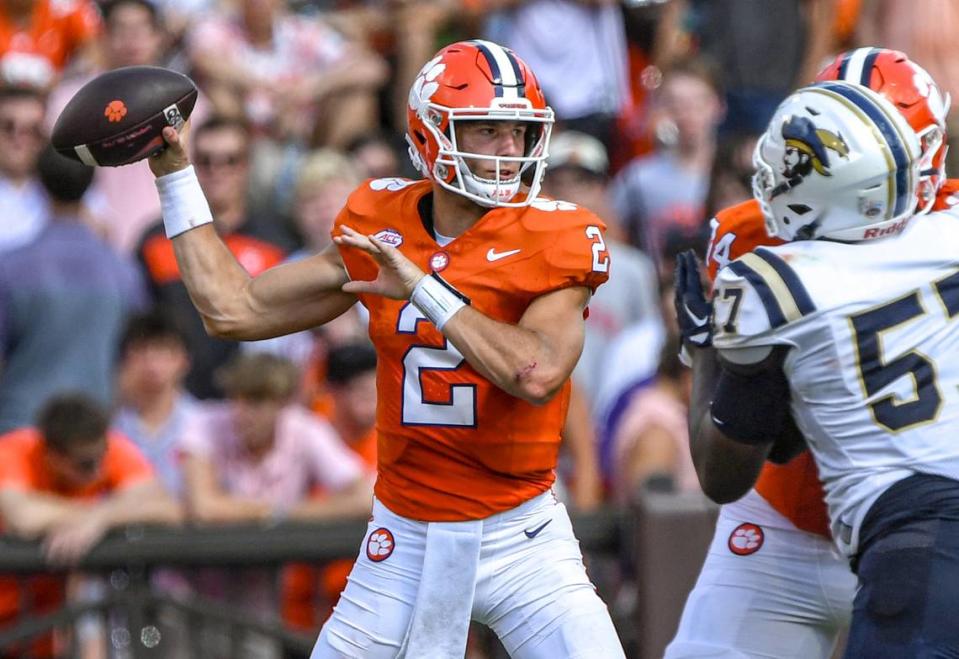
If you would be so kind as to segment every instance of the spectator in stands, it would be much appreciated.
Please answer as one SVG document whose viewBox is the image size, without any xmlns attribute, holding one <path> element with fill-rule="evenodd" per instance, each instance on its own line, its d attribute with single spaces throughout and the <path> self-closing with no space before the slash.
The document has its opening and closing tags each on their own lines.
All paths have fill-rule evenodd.
<svg viewBox="0 0 959 659">
<path fill-rule="evenodd" d="M 595 212 L 607 225 L 606 244 L 611 261 L 615 263 L 616 275 L 597 291 L 590 302 L 590 316 L 586 326 L 583 352 L 574 372 L 574 380 L 592 403 L 604 378 L 604 352 L 612 340 L 627 327 L 646 320 L 659 322 L 660 310 L 656 270 L 651 260 L 640 250 L 624 242 L 625 232 L 619 222 L 619 216 L 608 201 L 608 161 L 606 149 L 597 139 L 583 133 L 569 131 L 556 134 L 551 141 L 544 191 L 547 195 L 583 206 Z M 653 353 L 658 355 L 658 346 L 654 346 Z"/>
<path fill-rule="evenodd" d="M 113 375 L 118 339 L 129 315 L 144 305 L 146 295 L 142 279 L 134 264 L 117 254 L 79 218 L 82 198 L 93 176 L 92 168 L 61 156 L 48 146 L 41 154 L 37 167 L 39 179 L 51 199 L 50 221 L 34 241 L 23 247 L 7 252 L 0 261 L 0 345 L 3 375 L 0 379 L 0 433 L 32 422 L 39 407 L 52 395 L 63 390 L 82 390 L 105 406 L 113 400 Z"/>
<path fill-rule="evenodd" d="M 259 214 L 255 220 L 248 211 L 246 192 L 249 176 L 249 132 L 243 122 L 213 117 L 193 130 L 193 157 L 199 180 L 208 200 L 218 230 L 231 250 L 248 272 L 253 276 L 284 260 L 284 250 L 273 241 L 279 222 Z M 208 336 L 180 278 L 174 255 L 172 242 L 167 239 L 160 221 L 144 233 L 137 250 L 137 254 L 161 311 L 170 315 L 186 335 L 191 367 L 186 379 L 186 389 L 199 398 L 218 397 L 221 393 L 213 378 L 213 372 L 239 351 L 237 342 L 212 338 Z"/>
<path fill-rule="evenodd" d="M 375 470 L 376 462 L 376 352 L 368 342 L 347 343 L 334 348 L 327 354 L 326 369 L 326 380 L 333 405 L 329 420 L 343 442 L 357 454 L 370 469 Z"/>
<path fill-rule="evenodd" d="M 375 474 L 377 441 L 375 428 L 376 414 L 376 352 L 368 342 L 354 342 L 335 347 L 327 355 L 325 386 L 330 396 L 332 409 L 328 412 L 328 420 L 343 442 L 360 458 L 371 477 Z M 334 561 L 320 568 L 310 564 L 291 564 L 284 570 L 282 588 L 282 612 L 284 621 L 294 628 L 315 633 L 329 614 L 346 584 L 347 577 L 353 565 L 352 559 Z M 314 494 L 324 496 L 322 491 Z"/>
<path fill-rule="evenodd" d="M 385 64 L 361 45 L 348 40 L 317 16 L 292 15 L 284 0 L 240 0 L 235 15 L 212 13 L 195 25 L 187 40 L 189 54 L 218 112 L 249 117 L 257 132 L 277 139 L 341 147 L 357 136 L 376 127 L 378 120 L 376 92 L 387 76 Z"/>
<path fill-rule="evenodd" d="M 185 336 L 168 316 L 155 311 L 131 317 L 120 342 L 118 374 L 118 406 L 114 418 L 114 426 L 132 440 L 150 461 L 167 490 L 178 495 L 182 492 L 181 479 L 180 440 L 189 419 L 197 411 L 197 401 L 183 389 L 183 381 L 189 367 Z"/>
<path fill-rule="evenodd" d="M 754 170 L 752 163 L 752 155 L 759 136 L 748 134 L 730 134 L 720 138 L 709 181 L 708 191 L 705 203 L 705 216 L 712 218 L 721 210 L 752 199 L 752 177 Z"/>
<path fill-rule="evenodd" d="M 340 152 L 330 149 L 321 149 L 310 153 L 301 165 L 296 183 L 293 216 L 295 227 L 304 244 L 304 248 L 292 256 L 296 258 L 318 253 L 331 244 L 331 232 L 334 220 L 344 206 L 349 195 L 362 181 L 361 175 L 351 159 Z"/>
<path fill-rule="evenodd" d="M 108 428 L 108 416 L 100 405 L 81 394 L 65 394 L 50 399 L 37 416 L 36 427 L 25 428 L 0 436 L 0 516 L 4 531 L 28 538 L 42 538 L 45 553 L 51 563 L 60 566 L 74 565 L 112 528 L 133 523 L 175 523 L 181 520 L 181 510 L 160 485 L 146 459 L 128 439 Z M 50 613 L 62 606 L 64 599 L 64 577 L 55 573 L 21 579 L 9 576 L 0 578 L 0 625 L 8 624 L 25 613 L 21 603 L 30 603 L 29 614 L 34 615 Z M 31 647 L 33 657 L 63 656 L 54 650 L 52 638 L 48 634 Z M 4 648 L 18 656 L 24 656 L 26 648 Z"/>
<path fill-rule="evenodd" d="M 567 129 L 587 133 L 599 139 L 607 149 L 611 146 L 616 115 L 627 101 L 628 89 L 628 58 L 622 9 L 617 2 L 585 2 L 574 0 L 470 0 L 465 3 L 468 9 L 481 12 L 498 11 L 489 16 L 485 32 L 489 39 L 512 49 L 535 71 L 560 125 Z"/>
<path fill-rule="evenodd" d="M 292 402 L 299 380 L 299 372 L 289 361 L 267 353 L 241 354 L 219 372 L 227 403 L 207 403 L 186 427 L 183 439 L 185 486 L 190 513 L 198 522 L 268 521 L 280 518 L 317 519 L 363 514 L 370 506 L 370 482 L 364 475 L 360 462 L 341 442 L 332 427 Z M 321 486 L 332 495 L 321 501 L 304 500 L 314 485 Z"/>
<path fill-rule="evenodd" d="M 627 504 L 641 487 L 656 479 L 664 489 L 675 491 L 701 491 L 689 453 L 688 432 L 686 420 L 691 384 L 691 371 L 683 367 L 678 358 L 679 341 L 672 335 L 664 344 L 654 383 L 637 391 L 631 398 L 618 425 L 613 439 L 614 469 L 612 486 L 614 497 L 618 502 Z"/>
<path fill-rule="evenodd" d="M 342 443 L 331 426 L 293 402 L 300 374 L 289 361 L 268 353 L 242 354 L 219 372 L 229 401 L 217 404 L 208 403 L 188 425 L 183 437 L 185 491 L 189 514 L 197 523 L 210 524 L 246 521 L 272 523 L 285 519 L 314 520 L 367 515 L 371 505 L 372 481 L 359 458 Z M 273 573 L 248 569 L 240 580 L 213 569 L 199 575 L 198 588 L 205 597 L 235 601 L 242 592 L 242 608 L 257 616 L 279 614 L 279 586 Z M 310 496 L 319 489 L 326 495 L 320 498 Z"/>
<path fill-rule="evenodd" d="M 662 84 L 655 92 L 654 102 L 660 115 L 657 131 L 662 137 L 662 143 L 653 154 L 635 159 L 618 174 L 611 187 L 612 200 L 629 233 L 630 242 L 640 247 L 657 262 L 661 263 L 667 235 L 672 229 L 695 235 L 704 223 L 704 204 L 710 172 L 714 161 L 718 127 L 723 115 L 722 95 L 716 71 L 703 60 L 678 61 L 664 71 Z"/>
<path fill-rule="evenodd" d="M 90 0 L 7 0 L 0 5 L 0 78 L 6 84 L 29 87 L 42 91 L 48 91 L 68 64 L 81 67 L 90 64 L 93 58 L 94 40 L 100 26 L 100 18 L 96 4 Z"/>
<path fill-rule="evenodd" d="M 46 141 L 43 119 L 45 108 L 43 96 L 36 90 L 6 86 L 0 86 L 0 216 L 3 220 L 0 224 L 0 253 L 25 244 L 37 237 L 48 219 L 49 206 L 46 194 L 36 175 L 37 158 Z"/>
<path fill-rule="evenodd" d="M 160 65 L 168 37 L 157 8 L 151 0 L 109 0 L 101 5 L 104 27 L 97 41 L 101 56 L 95 69 L 67 77 L 53 89 L 48 102 L 47 125 L 52 127 L 63 108 L 80 88 L 95 76 L 106 71 L 127 66 Z M 127 254 L 131 253 L 143 231 L 160 215 L 160 206 L 146 161 L 118 168 L 97 168 L 88 201 L 91 209 L 92 218 L 117 250 Z M 194 125 L 200 117 L 196 108 L 193 114 Z"/>
<path fill-rule="evenodd" d="M 810 83 L 835 48 L 840 35 L 833 25 L 837 18 L 836 0 L 765 0 L 759 5 L 753 0 L 669 0 L 675 7 L 664 15 L 668 18 L 661 26 L 661 41 L 670 45 L 660 54 L 659 63 L 667 69 L 674 59 L 691 55 L 690 46 L 698 44 L 700 54 L 711 59 L 723 73 L 725 92 L 724 99 L 728 109 L 722 128 L 723 132 L 762 133 L 779 102 L 797 87 Z M 887 47 L 897 47 L 883 43 Z"/>
<path fill-rule="evenodd" d="M 361 178 L 382 178 L 404 176 L 404 168 L 409 166 L 408 159 L 404 158 L 402 165 L 395 145 L 386 134 L 376 132 L 360 136 L 349 145 L 346 150 L 359 170 Z"/>
</svg>

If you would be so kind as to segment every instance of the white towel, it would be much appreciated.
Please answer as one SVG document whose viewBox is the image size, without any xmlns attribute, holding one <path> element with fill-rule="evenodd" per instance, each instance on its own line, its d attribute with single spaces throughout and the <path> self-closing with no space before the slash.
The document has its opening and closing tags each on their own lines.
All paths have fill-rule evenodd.
<svg viewBox="0 0 959 659">
<path fill-rule="evenodd" d="M 464 658 L 475 590 L 483 527 L 482 520 L 461 522 L 435 522 L 428 525 L 424 562 L 414 610 L 404 646 L 398 657 L 409 659 L 460 659 Z"/>
</svg>

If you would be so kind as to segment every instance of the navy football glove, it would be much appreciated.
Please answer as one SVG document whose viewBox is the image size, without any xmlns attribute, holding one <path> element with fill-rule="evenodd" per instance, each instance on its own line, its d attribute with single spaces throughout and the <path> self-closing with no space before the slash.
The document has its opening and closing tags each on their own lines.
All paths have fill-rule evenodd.
<svg viewBox="0 0 959 659">
<path fill-rule="evenodd" d="M 688 250 L 677 255 L 676 260 L 674 284 L 674 302 L 680 333 L 684 343 L 700 347 L 712 346 L 712 304 L 708 301 L 702 285 L 698 261 L 693 250 Z"/>
</svg>

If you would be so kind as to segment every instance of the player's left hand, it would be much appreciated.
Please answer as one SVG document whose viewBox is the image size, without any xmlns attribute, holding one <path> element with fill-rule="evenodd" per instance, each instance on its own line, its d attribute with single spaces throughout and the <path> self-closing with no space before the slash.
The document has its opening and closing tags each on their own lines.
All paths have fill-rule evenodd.
<svg viewBox="0 0 959 659">
<path fill-rule="evenodd" d="M 674 303 L 681 336 L 684 344 L 699 347 L 707 347 L 712 345 L 712 327 L 711 322 L 713 309 L 703 289 L 698 260 L 692 250 L 688 250 L 676 256 Z"/>
<path fill-rule="evenodd" d="M 379 265 L 378 277 L 372 281 L 349 281 L 342 286 L 342 291 L 350 293 L 372 293 L 399 300 L 408 299 L 418 282 L 425 276 L 424 272 L 397 249 L 379 240 L 372 235 L 364 235 L 343 224 L 341 228 L 342 233 L 333 238 L 335 244 L 356 248 L 368 253 Z"/>
</svg>

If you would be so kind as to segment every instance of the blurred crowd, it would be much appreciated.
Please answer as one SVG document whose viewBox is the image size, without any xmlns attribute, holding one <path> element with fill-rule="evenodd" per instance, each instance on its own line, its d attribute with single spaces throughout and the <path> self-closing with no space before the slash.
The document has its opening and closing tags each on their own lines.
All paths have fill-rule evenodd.
<svg viewBox="0 0 959 659">
<path fill-rule="evenodd" d="M 146 0 L 2 0 L 0 9 L 0 434 L 0 522 L 4 531 L 44 537 L 51 560 L 67 563 L 82 555 L 109 527 L 135 521 L 206 524 L 365 515 L 375 473 L 375 356 L 366 336 L 364 310 L 357 307 L 329 325 L 287 337 L 243 344 L 208 337 L 180 279 L 171 242 L 164 237 L 155 187 L 146 163 L 94 171 L 57 157 L 46 141 L 60 111 L 79 88 L 100 72 L 129 65 L 160 65 L 191 75 L 202 91 L 192 118 L 193 160 L 221 236 L 251 275 L 328 246 L 330 226 L 351 190 L 367 178 L 414 176 L 404 139 L 409 84 L 438 47 L 457 39 L 483 37 L 513 48 L 535 71 L 557 116 L 543 192 L 590 208 L 607 223 L 613 276 L 590 302 L 585 349 L 577 369 L 557 488 L 574 510 L 627 502 L 641 485 L 685 492 L 698 487 L 688 454 L 685 416 L 690 378 L 678 362 L 671 289 L 673 255 L 690 247 L 703 252 L 714 212 L 750 198 L 751 150 L 774 108 L 794 88 L 809 81 L 834 53 L 858 44 L 903 49 L 959 100 L 959 6 L 947 0 L 928 0 L 918 12 L 911 0 Z M 249 574 L 247 605 L 310 632 L 318 629 L 344 581 L 348 565 L 290 566 L 279 584 Z M 164 584 L 228 598 L 237 585 L 214 573 L 186 584 L 171 573 Z M 0 626 L 17 614 L 16 585 L 0 583 Z M 67 515 L 39 493 L 77 502 Z M 60 601 L 41 583 L 32 604 Z"/>
</svg>

